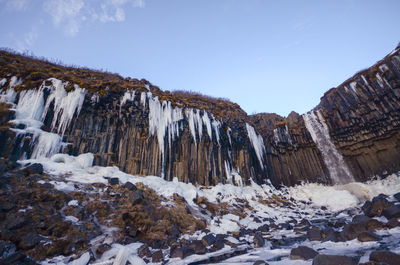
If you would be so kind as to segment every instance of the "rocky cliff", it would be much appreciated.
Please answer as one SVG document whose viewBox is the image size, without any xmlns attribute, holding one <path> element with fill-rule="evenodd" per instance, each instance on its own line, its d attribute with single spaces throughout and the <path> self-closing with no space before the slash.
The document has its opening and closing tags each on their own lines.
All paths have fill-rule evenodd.
<svg viewBox="0 0 400 265">
<path fill-rule="evenodd" d="M 94 164 L 106 166 L 114 165 L 126 172 L 137 175 L 155 175 L 171 180 L 175 177 L 182 181 L 205 185 L 214 185 L 218 183 L 249 184 L 252 180 L 258 183 L 293 185 L 302 181 L 329 183 L 343 183 L 353 180 L 366 180 L 375 175 L 380 175 L 400 170 L 399 130 L 400 52 L 398 48 L 369 69 L 358 73 L 339 86 L 328 91 L 321 99 L 321 103 L 309 113 L 302 116 L 293 112 L 286 118 L 273 114 L 259 114 L 248 116 L 238 105 L 223 99 L 216 99 L 193 93 L 163 91 L 144 80 L 124 78 L 114 74 L 61 66 L 33 58 L 29 58 L 3 51 L 0 54 L 0 76 L 1 100 L 15 105 L 2 104 L 0 156 L 9 157 L 15 159 L 48 156 L 60 151 L 75 155 L 91 151 L 95 156 Z"/>
</svg>

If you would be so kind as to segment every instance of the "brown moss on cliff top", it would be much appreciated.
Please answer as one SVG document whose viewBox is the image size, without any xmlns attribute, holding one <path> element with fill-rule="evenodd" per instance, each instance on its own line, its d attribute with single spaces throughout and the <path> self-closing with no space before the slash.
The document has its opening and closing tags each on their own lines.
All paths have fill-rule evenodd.
<svg viewBox="0 0 400 265">
<path fill-rule="evenodd" d="M 146 91 L 150 90 L 154 96 L 158 96 L 161 101 L 167 100 L 171 101 L 173 105 L 185 108 L 196 108 L 205 110 L 219 119 L 230 120 L 244 120 L 247 115 L 238 105 L 225 98 L 216 98 L 189 91 L 163 91 L 158 87 L 153 85 L 148 81 L 144 79 L 129 78 L 124 78 L 118 74 L 100 70 L 95 70 L 83 67 L 71 66 L 66 66 L 59 62 L 52 62 L 44 58 L 38 58 L 31 55 L 19 54 L 10 50 L 0 50 L 0 78 L 16 76 L 23 79 L 24 83 L 16 89 L 26 89 L 37 88 L 47 79 L 52 77 L 75 84 L 86 89 L 91 93 L 97 92 L 101 96 L 107 96 L 111 91 L 121 93 L 121 94 L 128 89 L 133 89 L 136 91 Z"/>
</svg>

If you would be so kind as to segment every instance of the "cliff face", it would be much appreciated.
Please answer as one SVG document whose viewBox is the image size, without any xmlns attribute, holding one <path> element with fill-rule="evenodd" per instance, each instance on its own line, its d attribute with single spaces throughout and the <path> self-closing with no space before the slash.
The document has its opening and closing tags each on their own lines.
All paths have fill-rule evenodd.
<svg viewBox="0 0 400 265">
<path fill-rule="evenodd" d="M 302 181 L 329 183 L 344 183 L 354 179 L 363 181 L 375 176 L 400 170 L 399 98 L 400 94 L 400 53 L 398 48 L 374 66 L 357 74 L 339 86 L 328 91 L 321 99 L 321 103 L 311 112 L 302 116 L 293 112 L 286 118 L 273 114 L 259 114 L 248 116 L 238 105 L 222 99 L 213 99 L 196 94 L 164 92 L 144 80 L 126 79 L 110 74 L 103 76 L 96 71 L 90 80 L 90 71 L 60 67 L 43 62 L 43 69 L 50 69 L 48 73 L 34 74 L 26 69 L 29 62 L 40 65 L 40 61 L 1 52 L 0 75 L 1 101 L 15 103 L 12 112 L 3 103 L 0 133 L 1 140 L 0 155 L 15 159 L 48 156 L 61 150 L 76 155 L 91 151 L 95 156 L 94 165 L 116 165 L 126 172 L 137 175 L 157 175 L 171 181 L 174 177 L 181 181 L 205 185 L 214 185 L 218 183 L 248 184 L 253 180 L 259 184 L 270 181 L 274 184 L 294 185 Z M 23 100 L 27 98 L 36 99 L 35 104 Z M 30 105 L 31 111 L 23 112 Z M 64 71 L 70 75 L 60 75 Z M 64 81 L 49 78 L 55 77 Z"/>
</svg>

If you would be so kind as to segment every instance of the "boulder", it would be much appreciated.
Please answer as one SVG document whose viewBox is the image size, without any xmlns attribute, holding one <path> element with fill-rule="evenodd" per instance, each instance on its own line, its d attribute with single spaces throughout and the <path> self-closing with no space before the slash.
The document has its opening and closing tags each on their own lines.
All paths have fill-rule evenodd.
<svg viewBox="0 0 400 265">
<path fill-rule="evenodd" d="M 148 246 L 148 245 L 145 244 L 141 246 L 138 250 L 138 256 L 142 258 L 145 257 L 151 257 L 151 255 L 152 255 L 150 250 Z"/>
<path fill-rule="evenodd" d="M 374 198 L 373 198 L 372 202 L 366 201 L 362 208 L 362 209 L 367 216 L 370 217 L 381 216 L 381 214 L 385 208 L 389 206 L 390 204 L 387 199 L 382 196 L 378 196 Z"/>
<path fill-rule="evenodd" d="M 162 262 L 163 260 L 163 254 L 161 250 L 158 250 L 154 252 L 151 257 L 152 257 L 152 262 L 155 263 Z"/>
<path fill-rule="evenodd" d="M 130 196 L 130 201 L 133 205 L 141 203 L 143 201 L 144 197 L 141 190 L 136 190 L 135 192 L 134 190 Z"/>
<path fill-rule="evenodd" d="M 359 258 L 355 257 L 344 256 L 334 255 L 328 255 L 318 254 L 313 260 L 312 265 L 357 265 L 358 263 Z"/>
<path fill-rule="evenodd" d="M 124 187 L 128 189 L 128 190 L 135 191 L 137 190 L 136 184 L 135 186 L 134 184 L 130 182 L 126 182 L 124 185 Z"/>
<path fill-rule="evenodd" d="M 321 241 L 323 238 L 322 233 L 320 229 L 316 227 L 312 227 L 311 229 L 307 231 L 307 238 L 311 241 Z"/>
<path fill-rule="evenodd" d="M 110 185 L 115 185 L 119 184 L 119 178 L 113 177 L 112 179 L 111 177 L 108 181 Z"/>
<path fill-rule="evenodd" d="M 383 250 L 381 251 L 373 251 L 370 255 L 370 261 L 381 262 L 386 263 L 389 265 L 399 265 L 400 263 L 400 255 L 397 254 L 389 251 Z"/>
<path fill-rule="evenodd" d="M 253 265 L 267 265 L 269 264 L 265 261 L 261 260 L 258 260 L 254 262 Z"/>
<path fill-rule="evenodd" d="M 298 260 L 298 259 L 302 260 L 306 260 L 313 259 L 317 254 L 318 256 L 318 252 L 311 248 L 304 246 L 299 246 L 299 247 L 292 249 L 290 253 L 290 259 L 294 260 Z"/>
<path fill-rule="evenodd" d="M 4 259 L 8 257 L 14 253 L 15 253 L 16 249 L 16 247 L 13 243 L 8 241 L 4 241 L 0 240 L 0 259 L 2 258 Z"/>
<path fill-rule="evenodd" d="M 22 237 L 20 242 L 19 245 L 20 248 L 25 250 L 33 248 L 33 247 L 39 243 L 41 239 L 39 235 L 35 232 L 31 232 L 23 236 Z"/>
<path fill-rule="evenodd" d="M 397 218 L 392 218 L 386 223 L 386 227 L 390 228 L 388 229 L 394 228 L 398 226 L 400 226 L 400 223 Z"/>
<path fill-rule="evenodd" d="M 197 254 L 201 255 L 207 253 L 207 248 L 203 245 L 202 241 L 198 240 L 195 240 L 190 243 L 190 248 L 192 248 L 193 249 L 195 254 Z"/>
<path fill-rule="evenodd" d="M 253 241 L 255 247 L 263 247 L 265 243 L 265 240 L 260 233 L 256 232 L 258 233 L 255 233 Z"/>
<path fill-rule="evenodd" d="M 400 218 L 400 206 L 392 204 L 392 205 L 389 206 L 382 211 L 382 215 L 386 217 L 387 219 L 396 218 Z"/>
<path fill-rule="evenodd" d="M 400 192 L 397 193 L 393 195 L 395 199 L 398 199 L 396 200 L 400 201 Z"/>
<path fill-rule="evenodd" d="M 23 170 L 26 175 L 35 174 L 42 174 L 43 172 L 43 165 L 39 163 L 36 163 L 29 165 L 23 169 Z"/>
<path fill-rule="evenodd" d="M 362 232 L 366 231 L 366 229 L 364 225 L 362 224 L 355 224 L 351 223 L 345 225 L 340 235 L 344 240 L 352 240 L 356 238 Z"/>
<path fill-rule="evenodd" d="M 381 239 L 379 236 L 372 232 L 368 231 L 367 232 L 363 232 L 359 234 L 357 238 L 360 242 L 377 241 Z"/>
<path fill-rule="evenodd" d="M 202 242 L 205 246 L 209 246 L 213 245 L 216 241 L 216 237 L 212 234 L 209 234 L 207 235 L 202 238 Z"/>
</svg>

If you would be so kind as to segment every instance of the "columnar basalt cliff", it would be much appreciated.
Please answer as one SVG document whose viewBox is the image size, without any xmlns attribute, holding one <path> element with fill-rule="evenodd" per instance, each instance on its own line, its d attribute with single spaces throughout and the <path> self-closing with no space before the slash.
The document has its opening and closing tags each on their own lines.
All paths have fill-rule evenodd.
<svg viewBox="0 0 400 265">
<path fill-rule="evenodd" d="M 358 73 L 339 86 L 328 91 L 321 99 L 321 103 L 309 113 L 302 116 L 293 112 L 286 118 L 273 114 L 259 114 L 248 116 L 238 105 L 223 99 L 215 99 L 192 93 L 162 91 L 145 80 L 129 79 L 113 74 L 60 66 L 51 63 L 0 51 L 0 62 L 1 140 L 0 155 L 14 159 L 49 156 L 60 151 L 75 155 L 90 152 L 95 155 L 94 164 L 105 166 L 115 165 L 125 172 L 137 175 L 156 175 L 171 181 L 175 177 L 181 181 L 204 185 L 214 185 L 218 183 L 248 184 L 252 181 L 263 183 L 270 181 L 274 184 L 294 185 L 302 181 L 329 183 L 345 183 L 355 179 L 364 181 L 374 176 L 400 171 L 400 132 L 399 128 L 400 104 L 400 50 L 399 48 L 370 68 Z"/>
</svg>

